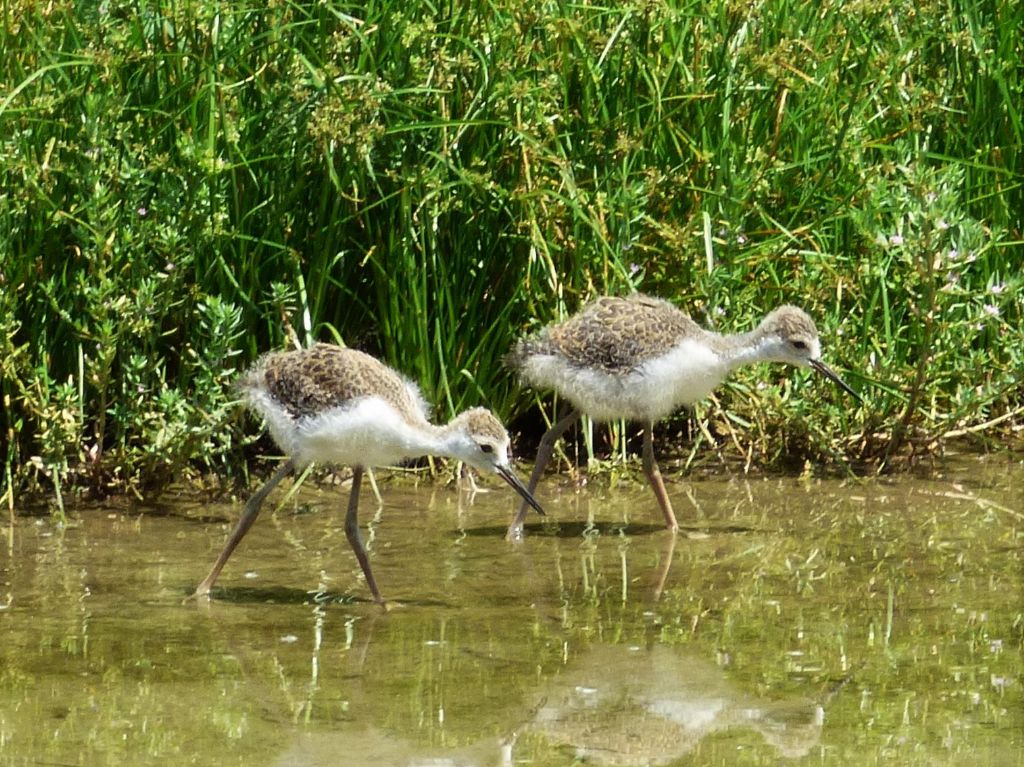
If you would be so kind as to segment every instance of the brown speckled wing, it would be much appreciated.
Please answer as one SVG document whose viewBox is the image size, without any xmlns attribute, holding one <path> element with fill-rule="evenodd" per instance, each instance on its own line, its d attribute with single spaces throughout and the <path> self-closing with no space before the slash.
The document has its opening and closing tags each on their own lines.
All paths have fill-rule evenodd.
<svg viewBox="0 0 1024 767">
<path fill-rule="evenodd" d="M 409 394 L 407 383 L 399 374 L 369 355 L 355 350 L 327 344 L 319 344 L 306 350 L 272 353 L 265 356 L 242 382 L 243 387 L 263 388 L 295 418 L 314 415 L 365 396 L 375 395 L 394 405 L 399 412 L 417 421 L 420 413 L 419 406 Z"/>
<path fill-rule="evenodd" d="M 635 294 L 626 298 L 611 297 L 598 298 L 568 320 L 548 328 L 537 341 L 539 347 L 547 347 L 547 352 L 561 355 L 574 365 L 617 372 L 633 369 L 647 360 L 666 353 L 682 339 L 688 336 L 699 337 L 704 331 L 691 319 L 668 302 L 640 294 Z M 544 354 L 544 348 L 533 350 Z"/>
</svg>

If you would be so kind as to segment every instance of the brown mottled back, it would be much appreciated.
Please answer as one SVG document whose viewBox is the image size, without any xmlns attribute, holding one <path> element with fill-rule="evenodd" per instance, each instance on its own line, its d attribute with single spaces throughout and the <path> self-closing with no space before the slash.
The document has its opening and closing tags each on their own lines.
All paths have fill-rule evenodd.
<svg viewBox="0 0 1024 767">
<path fill-rule="evenodd" d="M 425 417 L 422 404 L 410 391 L 411 383 L 372 356 L 356 350 L 329 344 L 318 344 L 306 350 L 275 352 L 263 356 L 254 368 L 241 379 L 239 384 L 242 389 L 263 389 L 294 418 L 311 416 L 366 396 L 377 396 L 391 404 L 411 421 L 419 423 Z"/>
<path fill-rule="evenodd" d="M 608 372 L 621 372 L 632 369 L 649 359 L 668 352 L 684 337 L 700 337 L 706 333 L 699 325 L 669 302 L 641 294 L 625 297 L 600 297 L 563 322 L 545 328 L 538 337 L 518 342 L 507 358 L 511 367 L 520 368 L 528 356 L 548 354 L 559 355 L 575 366 L 604 370 Z"/>
</svg>

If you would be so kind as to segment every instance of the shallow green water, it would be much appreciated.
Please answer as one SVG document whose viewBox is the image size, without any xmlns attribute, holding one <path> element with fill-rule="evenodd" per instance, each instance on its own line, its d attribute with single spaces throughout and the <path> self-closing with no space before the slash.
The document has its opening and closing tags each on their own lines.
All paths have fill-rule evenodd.
<svg viewBox="0 0 1024 767">
<path fill-rule="evenodd" d="M 1024 467 L 1004 459 L 965 461 L 936 475 L 854 482 L 767 479 L 676 480 L 669 487 L 687 536 L 674 540 L 657 526 L 661 515 L 647 487 L 592 482 L 582 493 L 551 477 L 538 494 L 557 524 L 531 523 L 524 545 L 509 545 L 501 538 L 515 499 L 504 487 L 470 497 L 449 488 L 388 482 L 382 473 L 383 509 L 365 489 L 362 514 L 381 591 L 402 605 L 386 614 L 372 604 L 342 530 L 344 489 L 303 489 L 275 513 L 271 503 L 225 569 L 209 604 L 182 601 L 208 569 L 241 505 L 167 501 L 163 505 L 79 509 L 64 529 L 48 518 L 17 516 L 4 530 L 0 577 L 0 765 L 507 765 L 634 764 L 769 765 L 784 764 L 1024 765 Z"/>
</svg>

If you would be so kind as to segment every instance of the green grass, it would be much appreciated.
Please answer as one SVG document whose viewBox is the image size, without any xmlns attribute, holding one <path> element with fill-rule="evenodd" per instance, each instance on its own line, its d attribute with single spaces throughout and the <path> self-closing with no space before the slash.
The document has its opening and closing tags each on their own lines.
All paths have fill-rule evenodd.
<svg viewBox="0 0 1024 767">
<path fill-rule="evenodd" d="M 938 449 L 952 435 L 998 446 L 1024 413 L 1020 392 L 1024 182 L 1020 41 L 1024 9 L 1008 0 L 897 6 L 877 2 L 650 3 L 271 3 L 36 3 L 4 2 L 0 17 L 0 430 L 8 503 L 26 485 L 156 489 L 187 467 L 232 473 L 250 425 L 235 420 L 227 380 L 259 352 L 297 341 L 338 340 L 378 354 L 421 383 L 440 416 L 482 402 L 529 431 L 535 396 L 519 390 L 499 361 L 514 339 L 572 311 L 594 294 L 642 290 L 671 298 L 702 322 L 730 330 L 749 328 L 759 315 L 782 301 L 799 302 L 819 320 L 828 356 L 866 396 L 862 408 L 773 370 L 768 391 L 756 390 L 757 371 L 739 376 L 712 404 L 712 424 L 731 419 L 759 462 L 861 460 L 889 464 L 894 458 Z"/>
</svg>

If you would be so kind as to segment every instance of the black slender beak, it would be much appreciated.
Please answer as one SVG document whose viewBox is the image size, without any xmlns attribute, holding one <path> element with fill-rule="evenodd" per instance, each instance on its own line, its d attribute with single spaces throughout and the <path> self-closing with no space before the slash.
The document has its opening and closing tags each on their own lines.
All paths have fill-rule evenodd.
<svg viewBox="0 0 1024 767">
<path fill-rule="evenodd" d="M 812 368 L 831 380 L 859 402 L 863 401 L 860 395 L 854 390 L 837 374 L 823 362 L 817 359 L 812 359 L 808 361 Z"/>
<path fill-rule="evenodd" d="M 542 516 L 546 516 L 544 510 L 516 475 L 506 466 L 496 465 L 495 469 L 499 476 L 521 495 L 524 500 Z"/>
</svg>

